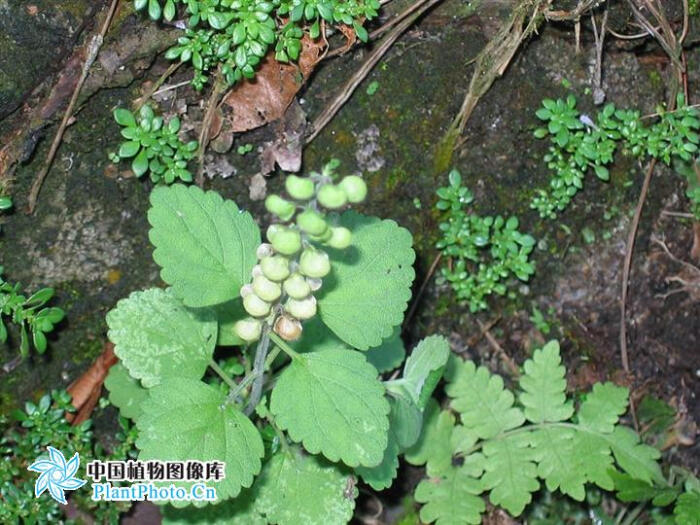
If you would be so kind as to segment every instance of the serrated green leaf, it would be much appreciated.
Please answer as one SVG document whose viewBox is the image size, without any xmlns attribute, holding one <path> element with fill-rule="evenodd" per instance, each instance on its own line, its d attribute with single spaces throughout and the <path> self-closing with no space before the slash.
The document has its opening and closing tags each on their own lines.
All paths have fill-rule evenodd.
<svg viewBox="0 0 700 525">
<path fill-rule="evenodd" d="M 469 453 L 472 448 L 478 442 L 478 437 L 474 434 L 472 430 L 462 425 L 456 425 L 453 429 L 450 441 L 451 448 L 454 454 L 465 453 Z"/>
<path fill-rule="evenodd" d="M 388 437 L 388 443 L 381 463 L 374 467 L 359 467 L 354 470 L 375 490 L 382 490 L 390 487 L 397 474 L 399 464 L 398 456 L 401 451 L 415 443 L 419 438 L 422 425 L 422 413 L 410 398 L 409 394 L 405 392 L 405 396 L 390 396 L 389 401 L 391 408 L 389 416 L 390 426 Z"/>
<path fill-rule="evenodd" d="M 553 493 L 557 489 L 578 501 L 582 501 L 585 496 L 585 484 L 587 480 L 586 472 L 578 458 L 581 452 L 575 449 L 575 437 L 576 431 L 570 428 L 552 427 L 544 427 L 531 433 L 531 444 L 534 451 L 534 457 L 538 463 L 537 468 L 537 475 L 544 480 L 548 490 Z"/>
<path fill-rule="evenodd" d="M 330 350 L 345 350 L 349 347 L 335 335 L 323 322 L 318 315 L 304 323 L 301 339 L 291 344 L 296 351 L 303 353 Z"/>
<path fill-rule="evenodd" d="M 687 492 L 678 497 L 674 510 L 674 517 L 678 525 L 698 525 L 699 521 L 698 516 L 700 516 L 700 494 L 693 492 Z"/>
<path fill-rule="evenodd" d="M 390 487 L 397 474 L 399 465 L 398 455 L 399 455 L 399 447 L 397 442 L 390 429 L 390 434 L 382 461 L 379 465 L 372 467 L 359 467 L 355 469 L 357 473 L 363 480 L 375 490 L 380 491 Z"/>
<path fill-rule="evenodd" d="M 524 414 L 527 420 L 533 423 L 553 422 L 568 420 L 573 413 L 573 407 L 571 403 L 566 401 L 566 388 L 565 369 L 561 364 L 558 341 L 550 341 L 540 350 L 535 351 L 532 358 L 527 360 L 524 364 L 524 373 L 520 379 L 520 385 L 524 392 L 520 396 L 520 401 L 524 407 Z"/>
<path fill-rule="evenodd" d="M 592 392 L 588 394 L 585 400 L 581 405 L 578 411 L 578 416 L 579 424 L 585 427 L 604 433 L 609 433 L 613 431 L 613 427 L 617 424 L 620 415 L 624 414 L 627 408 L 628 400 L 628 390 L 623 387 L 619 387 L 611 383 L 596 383 L 593 387 Z"/>
<path fill-rule="evenodd" d="M 324 351 L 298 354 L 280 376 L 272 392 L 270 407 L 278 425 L 286 430 L 294 441 L 301 442 L 311 454 L 321 453 L 333 462 L 340 460 L 350 466 L 373 466 L 381 463 L 387 443 L 389 404 L 384 396 L 384 385 L 376 378 L 377 371 L 365 359 L 363 354 L 349 349 L 332 349 Z"/>
<path fill-rule="evenodd" d="M 419 439 L 422 427 L 423 415 L 421 411 L 410 398 L 408 394 L 404 396 L 390 396 L 389 400 L 391 408 L 390 415 L 390 428 L 401 450 L 403 450 L 415 444 Z"/>
<path fill-rule="evenodd" d="M 577 431 L 574 436 L 575 461 L 569 466 L 574 472 L 583 471 L 587 480 L 594 483 L 605 490 L 612 490 L 614 486 L 613 481 L 608 472 L 613 468 L 613 459 L 607 442 L 599 435 L 585 431 Z"/>
<path fill-rule="evenodd" d="M 406 353 L 403 342 L 400 337 L 400 326 L 396 326 L 392 335 L 388 338 L 383 340 L 381 344 L 366 351 L 366 358 L 380 373 L 387 372 L 395 369 L 402 363 L 405 358 Z"/>
<path fill-rule="evenodd" d="M 203 192 L 199 187 L 176 184 L 168 187 L 156 187 L 151 194 L 151 207 L 148 213 L 148 219 L 151 226 L 148 238 L 155 247 L 153 258 L 161 268 L 161 278 L 173 287 L 177 295 L 182 298 L 185 305 L 195 307 L 209 306 L 229 301 L 239 296 L 240 287 L 249 280 L 251 271 L 256 262 L 255 250 L 260 243 L 259 230 L 249 213 L 240 211 L 233 201 L 224 200 L 215 192 Z"/>
<path fill-rule="evenodd" d="M 530 446 L 530 436 L 526 434 L 515 434 L 503 439 L 485 441 L 483 448 L 483 453 L 486 458 L 485 472 L 482 478 L 483 488 L 491 490 L 489 498 L 492 503 L 503 507 L 514 516 L 519 516 L 532 498 L 532 494 L 540 487 L 537 478 L 537 468 L 534 462 L 535 455 Z"/>
<path fill-rule="evenodd" d="M 121 415 L 126 418 L 135 419 L 141 414 L 140 404 L 148 397 L 148 391 L 142 387 L 139 381 L 130 376 L 128 371 L 123 364 L 118 363 L 112 366 L 104 382 L 104 386 L 109 392 L 109 401 L 119 409 Z"/>
<path fill-rule="evenodd" d="M 633 477 L 640 480 L 650 483 L 653 481 L 664 483 L 664 479 L 657 461 L 660 456 L 660 452 L 656 448 L 640 443 L 639 437 L 632 429 L 617 425 L 610 437 L 611 447 L 615 458 L 620 467 Z"/>
<path fill-rule="evenodd" d="M 656 487 L 651 484 L 635 478 L 630 475 L 611 470 L 610 474 L 614 481 L 617 497 L 620 501 L 627 502 L 636 502 L 649 501 L 653 500 L 654 506 L 664 506 L 668 505 L 675 500 L 678 494 L 678 490 L 670 487 Z"/>
<path fill-rule="evenodd" d="M 134 378 L 141 380 L 143 385 L 148 388 L 170 377 L 178 377 L 199 379 L 203 376 L 213 353 L 217 336 L 217 327 L 214 315 L 210 310 L 201 309 L 195 313 L 183 306 L 170 290 L 154 288 L 143 291 L 134 292 L 127 298 L 119 301 L 116 308 L 107 313 L 108 337 L 115 345 L 115 353 Z"/>
<path fill-rule="evenodd" d="M 265 515 L 269 523 L 284 525 L 323 525 L 346 524 L 352 518 L 357 490 L 352 483 L 351 477 L 342 467 L 330 464 L 320 458 L 306 455 L 295 447 L 287 454 L 280 451 L 267 462 L 256 484 L 258 495 L 255 505 L 259 512 Z"/>
<path fill-rule="evenodd" d="M 234 332 L 234 326 L 237 321 L 249 317 L 243 306 L 240 297 L 236 299 L 216 305 L 212 308 L 215 313 L 218 323 L 218 332 L 217 345 L 224 346 L 241 346 L 247 344 Z"/>
<path fill-rule="evenodd" d="M 449 382 L 446 388 L 447 395 L 452 398 L 451 407 L 460 413 L 462 424 L 469 428 L 481 439 L 491 438 L 506 430 L 519 427 L 524 423 L 525 419 L 521 410 L 513 407 L 514 397 L 512 393 L 504 389 L 502 377 L 493 375 L 484 367 L 477 368 L 473 362 L 457 359 L 450 367 L 450 372 L 446 377 Z"/>
<path fill-rule="evenodd" d="M 436 479 L 426 479 L 420 482 L 415 491 L 415 500 L 424 504 L 420 511 L 421 521 L 427 523 L 436 523 L 436 525 L 450 525 L 477 524 L 481 523 L 481 515 L 485 510 L 486 506 L 483 500 L 479 495 L 483 490 L 480 480 L 474 478 L 467 468 L 450 466 L 442 476 Z"/>
<path fill-rule="evenodd" d="M 156 459 L 178 461 L 192 460 L 225 462 L 225 477 L 216 484 L 218 499 L 222 500 L 237 496 L 243 487 L 250 487 L 261 468 L 261 459 L 264 454 L 264 446 L 258 430 L 247 417 L 226 401 L 225 395 L 217 388 L 193 379 L 178 378 L 167 380 L 149 390 L 149 397 L 141 405 L 143 413 L 136 420 L 139 436 L 136 445 L 140 449 L 139 460 Z M 176 482 L 177 486 L 190 487 L 193 482 Z"/>
<path fill-rule="evenodd" d="M 419 408 L 424 408 L 427 401 L 441 377 L 450 354 L 449 344 L 443 336 L 431 336 L 422 340 L 416 347 L 406 361 L 401 382 L 406 388 Z"/>
<path fill-rule="evenodd" d="M 432 398 L 428 403 L 423 415 L 423 427 L 418 441 L 405 452 L 405 458 L 408 463 L 419 466 L 426 463 L 426 470 L 429 476 L 440 476 L 448 470 L 452 462 L 452 455 L 450 443 L 454 425 L 454 417 L 449 411 L 441 411 L 440 405 Z"/>
<path fill-rule="evenodd" d="M 340 338 L 354 348 L 364 350 L 381 344 L 403 320 L 403 315 L 411 296 L 411 284 L 415 276 L 412 266 L 415 256 L 412 246 L 412 238 L 409 232 L 392 221 L 369 217 L 348 210 L 341 216 L 339 224 L 353 231 L 352 247 L 341 251 L 329 250 L 333 262 L 331 274 L 325 279 L 318 305 L 320 315 L 325 324 Z"/>
</svg>

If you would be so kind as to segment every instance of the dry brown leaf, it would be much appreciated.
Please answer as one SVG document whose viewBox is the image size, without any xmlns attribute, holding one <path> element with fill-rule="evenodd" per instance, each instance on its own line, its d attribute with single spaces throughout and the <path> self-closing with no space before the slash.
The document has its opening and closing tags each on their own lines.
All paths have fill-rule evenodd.
<svg viewBox="0 0 700 525">
<path fill-rule="evenodd" d="M 286 64 L 275 61 L 274 52 L 268 53 L 252 80 L 240 83 L 233 87 L 223 99 L 222 104 L 229 106 L 234 110 L 226 117 L 228 121 L 223 128 L 230 133 L 238 133 L 248 131 L 277 120 L 283 116 L 287 108 L 321 59 L 324 43 L 313 40 L 304 35 L 298 64 Z"/>
<path fill-rule="evenodd" d="M 72 403 L 77 410 L 75 414 L 66 414 L 66 419 L 74 425 L 78 425 L 89 418 L 100 397 L 103 383 L 111 367 L 119 361 L 113 352 L 114 346 L 111 342 L 106 342 L 102 353 L 95 361 L 88 370 L 70 385 L 67 389 L 72 398 Z"/>
</svg>

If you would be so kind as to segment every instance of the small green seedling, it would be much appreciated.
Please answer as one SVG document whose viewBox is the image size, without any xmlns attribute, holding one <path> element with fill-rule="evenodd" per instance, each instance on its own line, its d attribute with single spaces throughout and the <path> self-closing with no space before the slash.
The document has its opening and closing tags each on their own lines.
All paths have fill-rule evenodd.
<svg viewBox="0 0 700 525">
<path fill-rule="evenodd" d="M 613 161 L 616 150 L 621 147 L 637 158 L 657 158 L 669 166 L 674 159 L 689 162 L 697 152 L 700 141 L 700 119 L 697 109 L 687 105 L 683 95 L 678 95 L 676 111 L 660 110 L 656 122 L 647 126 L 639 111 L 617 109 L 614 104 L 608 104 L 592 119 L 577 109 L 575 95 L 569 95 L 566 100 L 545 99 L 536 114 L 539 119 L 546 123 L 546 127 L 536 129 L 534 134 L 538 139 L 549 138 L 551 145 L 544 159 L 552 175 L 549 190 L 538 190 L 530 205 L 544 218 L 553 218 L 567 207 L 574 195 L 582 188 L 585 175 L 592 170 L 600 180 L 609 181 L 609 168 Z M 700 191 L 697 176 L 694 172 L 688 179 L 687 193 L 694 210 L 700 210 Z"/>
<path fill-rule="evenodd" d="M 193 85 L 198 91 L 206 84 L 212 71 L 219 69 L 226 83 L 231 85 L 245 78 L 253 78 L 256 69 L 269 52 L 273 50 L 275 59 L 280 62 L 298 61 L 302 51 L 304 38 L 315 40 L 327 37 L 321 32 L 329 27 L 348 26 L 359 40 L 367 43 L 369 36 L 363 25 L 365 20 L 370 20 L 376 17 L 380 8 L 380 0 L 329 0 L 321 2 L 314 0 L 265 0 L 254 2 L 232 0 L 133 0 L 136 10 L 146 10 L 152 20 L 164 19 L 170 21 L 180 14 L 186 21 L 185 34 L 179 38 L 177 44 L 166 52 L 166 58 L 192 64 L 194 70 Z"/>
<path fill-rule="evenodd" d="M 20 352 L 23 358 L 28 356 L 30 347 L 30 335 L 34 346 L 38 353 L 42 354 L 46 351 L 48 343 L 46 334 L 52 331 L 56 325 L 65 317 L 62 309 L 55 307 L 44 307 L 54 295 L 54 290 L 50 288 L 43 288 L 28 297 L 21 293 L 21 287 L 19 283 L 13 285 L 2 278 L 3 269 L 0 265 L 0 342 L 6 342 L 8 338 L 8 331 L 5 323 L 9 321 L 18 326 L 20 334 Z"/>
<path fill-rule="evenodd" d="M 122 126 L 121 134 L 127 141 L 122 142 L 117 153 L 110 153 L 109 157 L 115 164 L 124 159 L 131 159 L 131 169 L 136 176 L 140 177 L 148 173 L 152 182 L 170 184 L 176 181 L 189 182 L 193 180 L 192 174 L 187 168 L 188 162 L 194 157 L 198 147 L 198 142 L 194 140 L 186 143 L 179 139 L 180 119 L 174 116 L 166 123 L 162 117 L 156 115 L 150 106 L 144 105 L 136 116 L 131 112 L 122 108 L 117 108 L 114 112 L 115 121 Z"/>
<path fill-rule="evenodd" d="M 531 236 L 518 231 L 519 220 L 515 217 L 505 219 L 501 216 L 483 217 L 468 212 L 467 207 L 473 202 L 473 196 L 469 189 L 463 186 L 460 173 L 454 170 L 449 175 L 449 186 L 437 189 L 438 201 L 435 207 L 444 213 L 444 220 L 439 226 L 441 237 L 436 246 L 451 263 L 441 269 L 440 282 L 449 282 L 456 294 L 457 299 L 468 303 L 471 313 L 488 308 L 485 298 L 494 293 L 505 295 L 507 291 L 506 280 L 512 276 L 526 282 L 534 272 L 534 264 L 528 259 L 535 245 L 535 239 Z"/>
</svg>

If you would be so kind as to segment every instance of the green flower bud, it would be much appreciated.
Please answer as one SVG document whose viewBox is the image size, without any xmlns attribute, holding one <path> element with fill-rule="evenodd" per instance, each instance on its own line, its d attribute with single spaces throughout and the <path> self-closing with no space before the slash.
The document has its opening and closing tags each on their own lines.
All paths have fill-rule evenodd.
<svg viewBox="0 0 700 525">
<path fill-rule="evenodd" d="M 328 254 L 321 250 L 317 250 L 313 248 L 307 248 L 301 255 L 299 263 L 299 268 L 301 273 L 306 276 L 314 278 L 323 278 L 330 272 L 330 263 Z"/>
<path fill-rule="evenodd" d="M 306 320 L 311 318 L 317 313 L 317 303 L 314 296 L 311 295 L 306 298 L 300 300 L 294 299 L 289 299 L 285 305 L 285 310 L 294 317 L 301 320 Z"/>
<path fill-rule="evenodd" d="M 273 255 L 274 252 L 271 245 L 267 243 L 261 243 L 257 249 L 256 251 L 256 255 L 258 259 L 259 260 L 263 258 L 268 256 Z"/>
<path fill-rule="evenodd" d="M 246 284 L 241 287 L 241 288 L 239 293 L 242 298 L 246 298 L 245 297 L 254 293 L 253 289 L 251 284 Z"/>
<path fill-rule="evenodd" d="M 276 333 L 286 341 L 295 341 L 302 335 L 302 325 L 298 320 L 282 314 L 275 322 L 273 329 L 275 333 Z"/>
<path fill-rule="evenodd" d="M 285 180 L 285 188 L 288 194 L 293 198 L 297 200 L 308 200 L 314 195 L 314 185 L 313 181 L 307 178 L 304 178 L 293 175 L 288 175 Z"/>
<path fill-rule="evenodd" d="M 286 200 L 275 194 L 270 194 L 265 200 L 265 208 L 271 213 L 275 214 L 283 221 L 287 221 L 293 217 L 296 208 L 294 204 Z"/>
<path fill-rule="evenodd" d="M 343 178 L 339 185 L 345 192 L 350 203 L 359 203 L 365 200 L 367 193 L 367 186 L 364 180 L 360 177 L 356 175 L 351 175 Z"/>
<path fill-rule="evenodd" d="M 289 264 L 289 260 L 285 257 L 278 255 L 266 257 L 259 262 L 264 276 L 273 281 L 277 282 L 282 281 L 288 277 L 290 273 Z"/>
<path fill-rule="evenodd" d="M 320 289 L 322 285 L 322 279 L 318 278 L 315 278 L 307 277 L 306 280 L 309 285 L 312 292 L 314 292 Z"/>
<path fill-rule="evenodd" d="M 343 227 L 333 227 L 331 236 L 327 243 L 330 247 L 337 249 L 344 249 L 348 247 L 351 243 L 352 237 L 352 233 L 347 228 Z"/>
<path fill-rule="evenodd" d="M 339 187 L 332 184 L 326 184 L 321 187 L 318 192 L 317 198 L 320 204 L 326 208 L 331 209 L 339 209 L 347 203 L 347 196 L 344 190 Z"/>
<path fill-rule="evenodd" d="M 328 228 L 328 226 L 322 214 L 312 209 L 308 209 L 297 215 L 296 221 L 299 228 L 310 235 L 319 236 L 324 234 Z"/>
<path fill-rule="evenodd" d="M 254 278 L 252 284 L 252 289 L 254 290 L 255 294 L 265 301 L 270 302 L 276 301 L 281 295 L 281 286 L 277 283 L 270 280 L 263 275 Z"/>
<path fill-rule="evenodd" d="M 266 236 L 269 241 L 271 241 L 277 234 L 278 233 L 284 229 L 284 226 L 279 224 L 272 224 L 267 228 L 266 232 Z"/>
<path fill-rule="evenodd" d="M 271 305 L 253 293 L 243 298 L 243 306 L 247 313 L 254 317 L 264 317 L 270 313 Z"/>
<path fill-rule="evenodd" d="M 302 299 L 310 295 L 311 291 L 310 285 L 302 275 L 298 273 L 294 273 L 284 281 L 283 286 L 285 293 L 294 299 Z"/>
<path fill-rule="evenodd" d="M 240 338 L 249 343 L 257 341 L 260 338 L 262 326 L 261 320 L 250 318 L 237 321 L 234 325 L 234 331 Z"/>
<path fill-rule="evenodd" d="M 302 248 L 301 240 L 301 236 L 298 230 L 289 228 L 283 228 L 276 232 L 271 240 L 272 246 L 276 252 L 285 255 L 292 255 L 298 252 Z"/>
</svg>

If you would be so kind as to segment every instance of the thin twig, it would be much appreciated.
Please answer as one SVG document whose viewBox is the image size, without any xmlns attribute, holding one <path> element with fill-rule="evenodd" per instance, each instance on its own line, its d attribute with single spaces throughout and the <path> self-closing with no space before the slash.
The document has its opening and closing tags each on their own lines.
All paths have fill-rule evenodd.
<svg viewBox="0 0 700 525">
<path fill-rule="evenodd" d="M 481 331 L 490 345 L 510 370 L 512 374 L 516 378 L 520 376 L 520 372 L 516 364 L 500 345 L 490 332 L 488 327 L 479 320 L 476 319 Z"/>
<path fill-rule="evenodd" d="M 596 57 L 593 92 L 594 100 L 594 104 L 598 105 L 603 103 L 605 99 L 605 93 L 602 87 L 602 72 L 603 52 L 608 14 L 608 10 L 605 8 L 602 20 L 599 33 L 596 22 L 595 15 L 591 13 L 591 21 L 593 29 L 595 42 Z"/>
<path fill-rule="evenodd" d="M 682 48 L 665 15 L 661 6 L 657 9 L 650 0 L 646 0 L 645 4 L 662 30 L 663 35 L 657 31 L 639 10 L 632 0 L 627 0 L 638 22 L 645 28 L 651 32 L 671 59 L 675 69 L 676 76 L 670 90 L 667 105 L 671 111 L 675 110 L 676 95 L 683 80 L 685 69 L 680 59 Z M 620 321 L 619 340 L 622 364 L 626 373 L 630 372 L 627 344 L 626 321 L 626 309 L 631 265 L 636 237 L 643 207 L 649 188 L 653 172 L 657 162 L 656 158 L 653 158 L 646 173 L 629 232 L 627 242 L 622 275 L 620 306 Z"/>
<path fill-rule="evenodd" d="M 99 34 L 95 35 L 88 46 L 87 55 L 80 76 L 56 134 L 52 143 L 43 168 L 37 175 L 31 187 L 28 199 L 28 213 L 32 214 L 35 209 L 38 196 L 44 181 L 50 169 L 71 117 L 79 95 L 84 83 L 87 78 L 90 68 L 96 59 L 112 20 L 119 0 L 112 0 L 112 1 Z"/>
<path fill-rule="evenodd" d="M 207 109 L 203 119 L 200 131 L 199 138 L 198 165 L 198 170 L 196 178 L 196 184 L 201 188 L 204 183 L 204 157 L 209 141 L 209 132 L 214 114 L 219 105 L 219 100 L 224 90 L 225 84 L 223 80 L 219 69 L 217 72 L 212 92 L 207 103 Z"/>
<path fill-rule="evenodd" d="M 146 94 L 134 101 L 134 106 L 136 110 L 139 110 L 152 96 L 168 90 L 166 89 L 159 90 L 160 87 L 184 62 L 177 62 L 170 65 L 168 69 L 161 75 Z M 181 85 L 185 85 L 189 83 L 189 81 L 187 81 L 174 86 L 179 88 Z M 174 87 L 168 87 L 168 89 L 172 89 Z"/>
<path fill-rule="evenodd" d="M 402 332 L 406 329 L 415 312 L 428 283 L 435 271 L 442 257 L 442 252 L 439 252 L 433 260 L 425 277 L 417 293 L 414 298 L 413 303 L 409 311 L 405 317 L 402 327 Z"/>
<path fill-rule="evenodd" d="M 407 30 L 422 14 L 442 0 L 419 0 L 420 9 L 416 9 L 412 6 L 410 15 L 403 19 L 377 46 L 370 54 L 367 59 L 358 70 L 343 87 L 336 97 L 317 118 L 310 128 L 311 132 L 306 138 L 305 144 L 309 144 L 332 119 L 349 99 L 355 90 L 403 32 Z"/>
<path fill-rule="evenodd" d="M 657 161 L 655 157 L 651 162 L 647 170 L 628 235 L 622 275 L 622 286 L 620 304 L 620 314 L 621 316 L 619 338 L 622 365 L 625 372 L 630 373 L 629 362 L 627 347 L 626 322 L 626 306 L 628 291 L 628 284 L 635 241 L 643 207 L 649 187 L 651 179 Z"/>
</svg>

